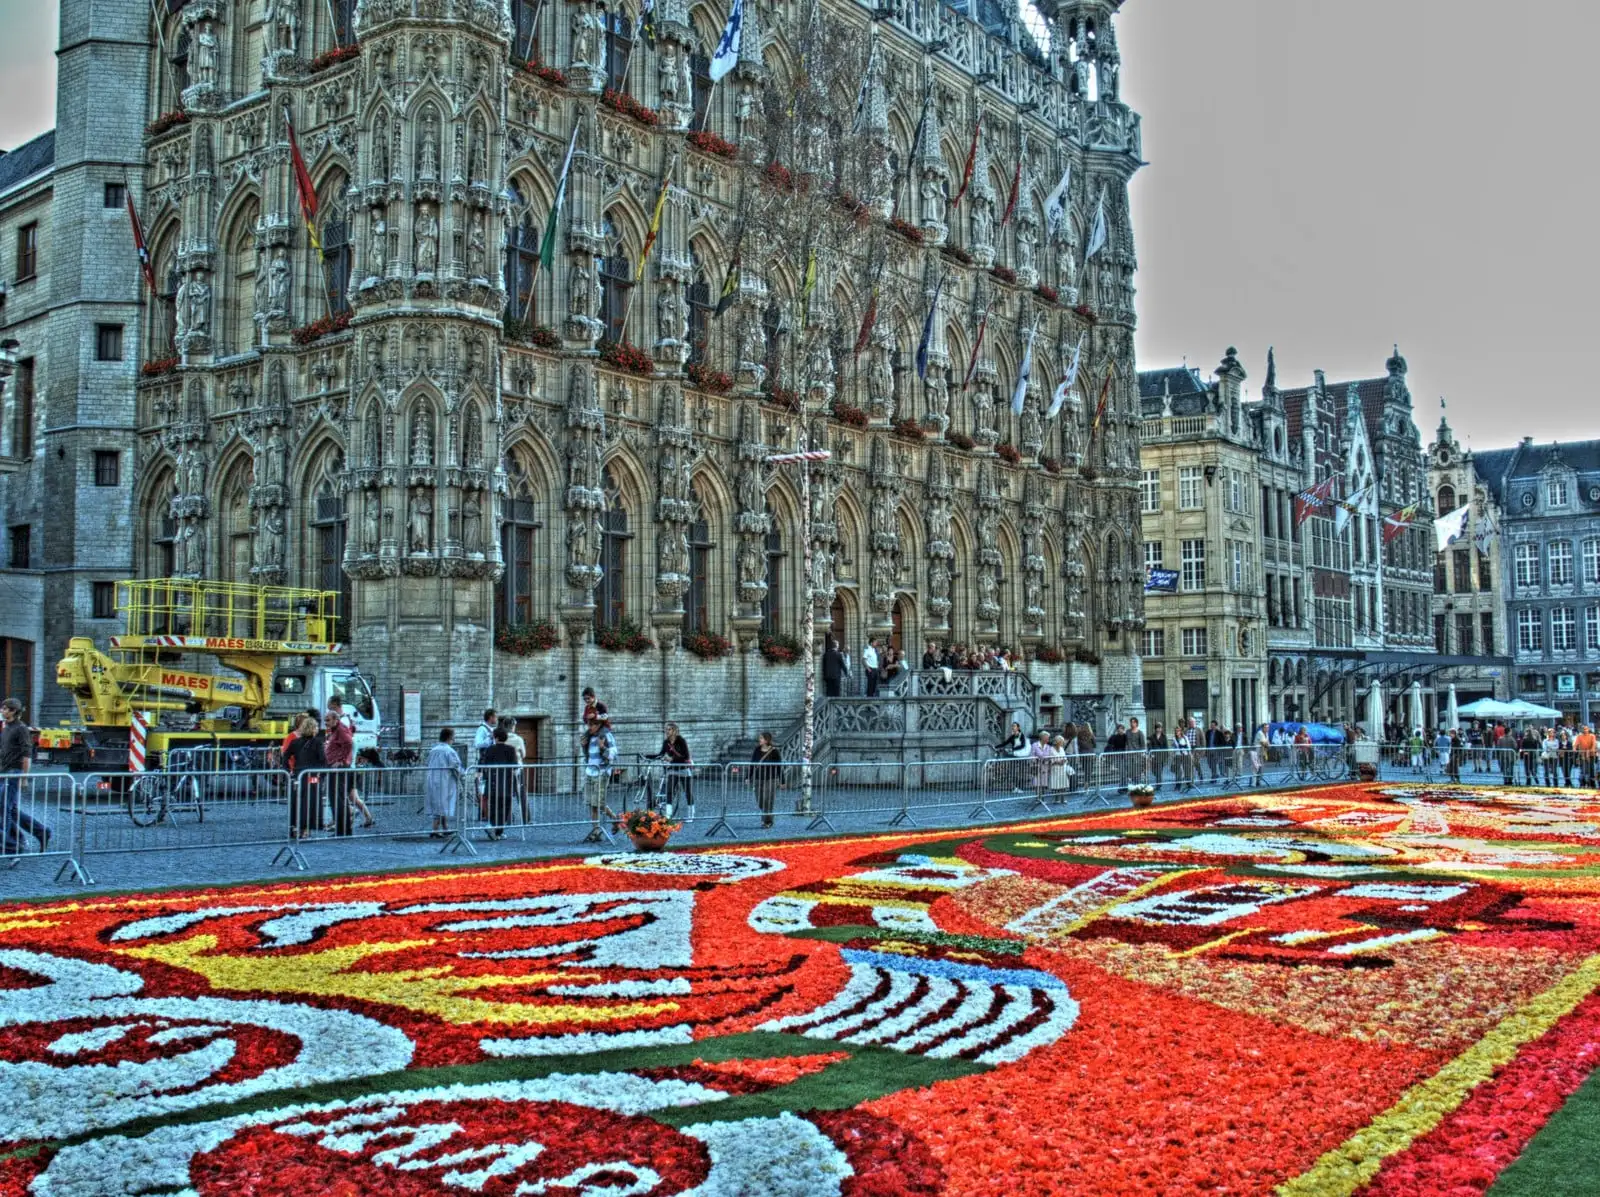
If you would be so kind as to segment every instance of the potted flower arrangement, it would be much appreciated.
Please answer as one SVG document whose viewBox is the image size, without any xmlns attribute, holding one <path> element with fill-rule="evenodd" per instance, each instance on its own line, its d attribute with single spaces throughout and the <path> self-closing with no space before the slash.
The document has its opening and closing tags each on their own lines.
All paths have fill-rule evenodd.
<svg viewBox="0 0 1600 1197">
<path fill-rule="evenodd" d="M 792 412 L 799 412 L 801 405 L 801 398 L 798 391 L 791 389 L 769 384 L 764 390 L 763 395 L 764 401 L 783 408 Z"/>
<path fill-rule="evenodd" d="M 598 353 L 601 360 L 617 368 L 639 376 L 650 376 L 654 370 L 654 363 L 649 353 L 639 347 L 627 342 L 619 343 L 603 338 L 598 344 Z"/>
<path fill-rule="evenodd" d="M 832 202 L 837 209 L 863 227 L 870 222 L 870 211 L 867 205 L 853 194 L 847 191 L 840 191 L 833 196 Z"/>
<path fill-rule="evenodd" d="M 733 645 L 728 639 L 718 634 L 709 632 L 697 632 L 686 636 L 683 641 L 683 646 L 687 651 L 704 660 L 714 660 L 726 657 L 733 652 Z"/>
<path fill-rule="evenodd" d="M 924 429 L 913 419 L 904 419 L 896 423 L 893 427 L 893 432 L 898 435 L 916 441 L 924 440 L 926 435 Z"/>
<path fill-rule="evenodd" d="M 1018 464 L 1021 460 L 1021 454 L 1017 447 L 1006 441 L 996 446 L 995 453 L 1002 459 L 1011 464 Z"/>
<path fill-rule="evenodd" d="M 1078 316 L 1092 324 L 1097 322 L 1097 317 L 1091 308 L 1085 304 L 1079 304 L 1072 309 Z"/>
<path fill-rule="evenodd" d="M 1059 459 L 1051 456 L 1044 456 L 1040 458 L 1040 463 L 1044 470 L 1052 474 L 1060 474 L 1062 471 L 1062 464 Z"/>
<path fill-rule="evenodd" d="M 1155 790 L 1152 785 L 1145 783 L 1130 785 L 1128 790 L 1133 808 L 1142 809 L 1150 807 L 1153 803 Z"/>
<path fill-rule="evenodd" d="M 546 65 L 539 59 L 535 57 L 523 61 L 514 59 L 514 65 L 520 69 L 556 87 L 566 87 L 568 81 L 564 71 L 558 68 Z"/>
<path fill-rule="evenodd" d="M 325 316 L 290 332 L 291 340 L 298 345 L 309 345 L 327 335 L 348 329 L 352 315 L 348 310 L 332 316 Z"/>
<path fill-rule="evenodd" d="M 773 664 L 792 664 L 799 658 L 801 649 L 800 643 L 794 636 L 781 632 L 762 636 L 759 642 L 759 650 L 764 659 Z"/>
<path fill-rule="evenodd" d="M 689 362 L 684 371 L 689 382 L 695 389 L 714 394 L 725 394 L 733 388 L 733 379 L 729 374 L 712 369 L 701 362 Z"/>
<path fill-rule="evenodd" d="M 707 130 L 695 130 L 688 133 L 687 140 L 690 145 L 701 152 L 731 160 L 736 158 L 738 153 L 737 147 L 731 142 Z"/>
<path fill-rule="evenodd" d="M 774 161 L 767 164 L 763 171 L 763 176 L 768 183 L 782 190 L 793 191 L 795 186 L 791 172 L 779 162 Z"/>
<path fill-rule="evenodd" d="M 149 137 L 156 137 L 178 126 L 189 123 L 190 117 L 188 113 L 181 109 L 175 109 L 161 114 L 147 125 L 145 134 Z"/>
<path fill-rule="evenodd" d="M 1050 304 L 1055 304 L 1059 302 L 1059 293 L 1056 288 L 1040 282 L 1034 289 L 1034 293 L 1041 299 Z"/>
<path fill-rule="evenodd" d="M 972 254 L 960 246 L 953 243 L 949 243 L 940 248 L 942 256 L 961 264 L 970 266 L 973 262 Z"/>
<path fill-rule="evenodd" d="M 915 244 L 922 244 L 925 236 L 922 229 L 899 217 L 895 217 L 889 220 L 887 228 Z"/>
<path fill-rule="evenodd" d="M 552 621 L 540 619 L 527 624 L 499 628 L 496 632 L 496 648 L 516 656 L 530 656 L 536 653 L 550 650 L 559 644 L 559 633 Z"/>
<path fill-rule="evenodd" d="M 1034 652 L 1034 658 L 1038 663 L 1050 665 L 1061 664 L 1066 657 L 1060 648 L 1052 646 L 1040 646 Z"/>
<path fill-rule="evenodd" d="M 974 439 L 965 433 L 957 432 L 952 432 L 946 434 L 946 442 L 953 447 L 966 451 L 972 450 L 975 445 Z"/>
<path fill-rule="evenodd" d="M 595 636 L 596 644 L 603 650 L 614 652 L 629 652 L 637 655 L 647 652 L 654 647 L 654 642 L 633 619 L 625 617 L 615 625 L 599 629 Z"/>
<path fill-rule="evenodd" d="M 992 266 L 989 272 L 996 280 L 1009 284 L 1014 284 L 1017 279 L 1015 271 L 1008 267 L 1001 265 Z"/>
<path fill-rule="evenodd" d="M 149 361 L 142 365 L 140 371 L 141 376 L 145 378 L 151 378 L 163 376 L 175 372 L 180 363 L 180 358 L 173 356 Z"/>
<path fill-rule="evenodd" d="M 860 429 L 868 427 L 870 420 L 866 412 L 856 407 L 836 403 L 831 411 L 835 419 L 847 426 Z"/>
<path fill-rule="evenodd" d="M 654 126 L 659 123 L 659 114 L 628 93 L 606 87 L 601 94 L 601 104 L 644 125 Z"/>
<path fill-rule="evenodd" d="M 359 42 L 344 46 L 338 46 L 312 58 L 307 65 L 307 73 L 314 74 L 340 63 L 359 57 L 362 51 Z"/>
<path fill-rule="evenodd" d="M 658 852 L 665 848 L 672 835 L 682 827 L 682 823 L 670 821 L 657 810 L 632 810 L 623 814 L 617 821 L 617 828 L 627 834 L 636 852 Z"/>
</svg>

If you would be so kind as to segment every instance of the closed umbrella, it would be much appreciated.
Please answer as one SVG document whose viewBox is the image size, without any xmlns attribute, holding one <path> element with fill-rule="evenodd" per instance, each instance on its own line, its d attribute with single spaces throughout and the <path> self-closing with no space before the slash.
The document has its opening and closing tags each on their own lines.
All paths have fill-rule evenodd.
<svg viewBox="0 0 1600 1197">
<path fill-rule="evenodd" d="M 1448 688 L 1447 727 L 1451 730 L 1460 730 L 1460 720 L 1456 685 L 1452 682 Z"/>
<path fill-rule="evenodd" d="M 1381 740 L 1384 734 L 1384 702 L 1381 681 L 1375 679 L 1369 690 L 1367 706 L 1367 732 L 1374 741 Z"/>
<path fill-rule="evenodd" d="M 1418 730 L 1424 727 L 1422 689 L 1420 682 L 1414 680 L 1410 689 L 1410 701 L 1411 723 L 1412 728 Z"/>
</svg>

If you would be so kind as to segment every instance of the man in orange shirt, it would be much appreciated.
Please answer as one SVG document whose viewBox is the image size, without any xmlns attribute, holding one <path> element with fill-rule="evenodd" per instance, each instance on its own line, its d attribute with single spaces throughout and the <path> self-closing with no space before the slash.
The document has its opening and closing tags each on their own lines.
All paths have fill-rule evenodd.
<svg viewBox="0 0 1600 1197">
<path fill-rule="evenodd" d="M 1578 757 L 1581 787 L 1594 789 L 1596 782 L 1597 738 L 1590 726 L 1584 725 L 1573 741 L 1573 749 Z"/>
</svg>

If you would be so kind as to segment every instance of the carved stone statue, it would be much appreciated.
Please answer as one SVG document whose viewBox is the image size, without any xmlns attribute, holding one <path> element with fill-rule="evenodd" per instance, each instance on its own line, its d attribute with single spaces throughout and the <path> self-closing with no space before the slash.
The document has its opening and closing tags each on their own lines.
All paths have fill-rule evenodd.
<svg viewBox="0 0 1600 1197">
<path fill-rule="evenodd" d="M 431 466 L 433 462 L 432 435 L 431 423 L 424 409 L 419 406 L 413 417 L 411 432 L 411 465 L 416 466 Z"/>
<path fill-rule="evenodd" d="M 662 42 L 658 56 L 658 86 L 660 98 L 663 104 L 675 103 L 679 100 L 677 59 L 681 56 L 681 51 L 674 42 Z"/>
<path fill-rule="evenodd" d="M 174 298 L 174 322 L 175 336 L 180 339 L 188 335 L 189 329 L 191 281 L 185 277 L 180 280 Z M 261 283 L 258 279 L 257 290 L 261 291 Z"/>
<path fill-rule="evenodd" d="M 592 66 L 597 64 L 596 52 L 599 21 L 587 3 L 574 6 L 571 24 L 572 65 L 577 66 Z"/>
<path fill-rule="evenodd" d="M 219 44 L 211 22 L 203 19 L 198 24 L 190 56 L 189 68 L 193 84 L 203 89 L 214 89 L 218 80 Z"/>
<path fill-rule="evenodd" d="M 868 376 L 869 415 L 876 419 L 894 420 L 895 414 L 894 379 L 889 347 L 875 339 L 869 349 Z"/>
<path fill-rule="evenodd" d="M 181 571 L 184 575 L 197 577 L 201 575 L 204 569 L 203 552 L 203 541 L 199 534 L 199 529 L 192 520 L 184 524 L 179 536 L 179 552 L 175 554 L 181 563 Z"/>
<path fill-rule="evenodd" d="M 380 278 L 384 275 L 387 263 L 388 229 L 383 208 L 375 208 L 373 212 L 369 250 L 368 273 L 371 277 Z"/>
<path fill-rule="evenodd" d="M 1063 299 L 1070 300 L 1077 298 L 1077 266 L 1068 226 L 1065 221 L 1057 242 L 1057 267 Z"/>
<path fill-rule="evenodd" d="M 675 525 L 663 530 L 661 538 L 659 561 L 659 571 L 664 576 L 682 578 L 689 577 L 690 553 L 688 539 L 681 526 Z"/>
<path fill-rule="evenodd" d="M 681 341 L 686 334 L 687 313 L 680 288 L 675 283 L 667 282 L 661 288 L 657 300 L 658 340 L 666 341 Z"/>
<path fill-rule="evenodd" d="M 261 564 L 270 568 L 282 566 L 284 555 L 285 519 L 280 508 L 271 508 L 267 513 L 262 524 Z"/>
<path fill-rule="evenodd" d="M 874 553 L 871 566 L 871 597 L 875 604 L 885 606 L 891 602 L 896 588 L 898 571 L 896 562 L 892 554 L 885 552 Z"/>
<path fill-rule="evenodd" d="M 943 558 L 934 558 L 929 569 L 929 588 L 931 598 L 936 602 L 943 602 L 947 611 L 951 584 L 951 573 Z"/>
<path fill-rule="evenodd" d="M 187 298 L 188 316 L 188 332 L 198 335 L 208 335 L 211 289 L 202 275 L 196 275 L 189 285 Z"/>
<path fill-rule="evenodd" d="M 380 125 L 374 127 L 371 140 L 371 168 L 369 172 L 371 181 L 378 182 L 387 181 L 390 173 L 388 131 Z"/>
<path fill-rule="evenodd" d="M 462 546 L 467 553 L 476 553 L 482 551 L 482 509 L 476 496 L 468 493 L 462 508 Z"/>
<path fill-rule="evenodd" d="M 760 513 L 765 509 L 764 496 L 759 467 L 753 463 L 747 465 L 739 474 L 737 482 L 738 500 L 741 511 Z"/>
<path fill-rule="evenodd" d="M 875 493 L 870 507 L 871 530 L 875 541 L 892 540 L 898 536 L 898 525 L 895 515 L 893 495 L 887 488 L 880 488 Z"/>
<path fill-rule="evenodd" d="M 569 311 L 574 317 L 587 318 L 593 316 L 592 299 L 594 289 L 593 264 L 587 256 L 575 259 L 569 271 Z"/>
<path fill-rule="evenodd" d="M 760 543 L 754 537 L 746 537 L 741 540 L 738 552 L 738 574 L 741 587 L 765 587 L 766 573 L 766 558 Z"/>
<path fill-rule="evenodd" d="M 992 247 L 994 226 L 994 201 L 983 195 L 973 195 L 971 211 L 971 244 L 973 248 L 984 247 Z"/>
<path fill-rule="evenodd" d="M 296 50 L 299 19 L 298 6 L 299 0 L 266 0 L 263 16 L 263 23 L 269 50 L 292 53 Z"/>
<path fill-rule="evenodd" d="M 439 233 L 439 224 L 431 204 L 424 202 L 418 207 L 415 236 L 415 267 L 418 274 L 431 274 L 436 270 L 438 263 Z"/>
<path fill-rule="evenodd" d="M 922 201 L 922 217 L 924 222 L 943 224 L 945 215 L 945 200 L 943 180 L 935 173 L 930 172 L 923 176 L 920 186 L 920 193 Z"/>
<path fill-rule="evenodd" d="M 363 534 L 363 552 L 367 554 L 376 554 L 379 549 L 381 534 L 381 501 L 377 490 L 367 492 L 364 507 Z"/>
<path fill-rule="evenodd" d="M 286 464 L 286 445 L 279 431 L 275 426 L 266 442 L 262 474 L 265 485 L 281 487 L 284 483 Z"/>
<path fill-rule="evenodd" d="M 986 568 L 981 570 L 978 577 L 980 617 L 992 621 L 998 613 L 997 593 L 998 589 L 997 582 L 992 572 Z"/>
<path fill-rule="evenodd" d="M 205 493 L 206 462 L 202 453 L 196 449 L 191 449 L 187 455 L 187 464 L 185 485 L 190 496 L 203 497 Z"/>
<path fill-rule="evenodd" d="M 1041 580 L 1037 573 L 1033 571 L 1029 571 L 1024 574 L 1023 584 L 1024 600 L 1024 614 L 1037 616 L 1042 610 L 1040 599 L 1042 591 Z"/>
<path fill-rule="evenodd" d="M 424 488 L 419 487 L 413 491 L 409 500 L 407 521 L 409 550 L 413 553 L 427 553 L 431 546 L 432 522 L 432 505 Z"/>
<path fill-rule="evenodd" d="M 487 262 L 487 246 L 483 213 L 479 212 L 474 215 L 468 243 L 468 274 L 474 278 L 486 278 Z"/>
<path fill-rule="evenodd" d="M 481 422 L 476 412 L 469 409 L 462 420 L 462 440 L 461 459 L 464 467 L 481 467 L 483 463 L 483 436 Z"/>
<path fill-rule="evenodd" d="M 277 317 L 287 317 L 290 311 L 290 292 L 292 272 L 285 249 L 280 246 L 275 252 L 270 268 L 268 314 Z"/>
</svg>

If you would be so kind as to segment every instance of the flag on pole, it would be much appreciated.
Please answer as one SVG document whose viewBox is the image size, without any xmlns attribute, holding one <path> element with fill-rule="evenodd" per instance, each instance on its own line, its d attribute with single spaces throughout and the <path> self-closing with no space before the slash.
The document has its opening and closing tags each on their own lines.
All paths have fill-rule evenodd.
<svg viewBox="0 0 1600 1197">
<path fill-rule="evenodd" d="M 1295 495 L 1293 502 L 1294 522 L 1297 527 L 1305 523 L 1311 516 L 1322 512 L 1331 499 L 1337 476 L 1331 476 Z"/>
<path fill-rule="evenodd" d="M 1419 510 L 1419 504 L 1413 503 L 1384 518 L 1382 538 L 1386 545 L 1397 538 L 1414 523 Z"/>
<path fill-rule="evenodd" d="M 575 124 L 564 159 L 557 186 L 555 199 L 548 214 L 539 252 L 539 261 L 542 268 L 548 270 L 553 268 L 559 218 L 564 205 L 571 164 L 578 130 Z"/>
<path fill-rule="evenodd" d="M 642 0 L 635 30 L 635 41 L 642 35 L 649 44 L 654 45 L 655 28 L 654 23 L 655 0 Z"/>
<path fill-rule="evenodd" d="M 1021 137 L 1019 152 L 1015 168 L 1008 201 L 1000 222 L 1000 227 L 1004 227 L 1013 217 L 1019 198 L 1023 161 L 1026 154 L 1026 130 L 1024 130 Z"/>
<path fill-rule="evenodd" d="M 1465 534 L 1467 519 L 1471 509 L 1468 505 L 1463 505 L 1434 520 L 1437 550 L 1442 551 L 1462 538 Z"/>
<path fill-rule="evenodd" d="M 925 381 L 927 372 L 929 351 L 934 324 L 938 310 L 944 279 L 942 275 L 938 282 L 926 317 L 916 353 L 915 361 L 918 378 Z"/>
<path fill-rule="evenodd" d="M 1088 261 L 1104 248 L 1108 240 L 1108 234 L 1105 210 L 1105 203 L 1103 193 L 1098 204 L 1087 247 L 1085 253 L 1084 262 Z"/>
<path fill-rule="evenodd" d="M 859 355 L 867 345 L 876 322 L 878 298 L 878 286 L 874 283 L 869 294 L 869 301 L 863 316 L 853 350 L 853 355 Z"/>
<path fill-rule="evenodd" d="M 665 173 L 654 209 L 652 219 L 640 254 L 636 275 L 636 282 L 643 279 L 648 258 L 654 243 L 658 237 L 676 158 L 669 164 Z"/>
<path fill-rule="evenodd" d="M 971 353 L 962 388 L 964 393 L 969 387 L 975 374 L 976 367 L 986 331 L 987 322 L 993 303 L 992 294 L 982 314 Z"/>
<path fill-rule="evenodd" d="M 809 327 L 809 313 L 811 297 L 816 285 L 817 277 L 816 249 L 812 247 L 808 251 L 801 294 L 802 306 L 801 328 Z"/>
<path fill-rule="evenodd" d="M 1044 207 L 1047 240 L 1055 236 L 1058 229 L 1065 220 L 1067 196 L 1070 188 L 1071 172 L 1071 163 L 1069 159 L 1056 187 L 1047 198 Z"/>
<path fill-rule="evenodd" d="M 1475 530 L 1473 540 L 1478 552 L 1486 555 L 1497 536 L 1498 530 L 1490 517 L 1486 516 L 1478 522 Z"/>
<path fill-rule="evenodd" d="M 1037 320 L 1030 330 L 1026 344 L 1022 365 L 1012 397 L 1011 406 L 1013 415 L 1020 417 L 1024 409 L 1026 394 L 1032 371 L 1034 345 L 1037 329 Z"/>
<path fill-rule="evenodd" d="M 949 205 L 953 208 L 959 205 L 970 184 L 974 169 L 976 153 L 981 135 L 983 113 L 980 109 L 975 125 L 964 167 L 959 189 Z"/>
<path fill-rule="evenodd" d="M 1335 535 L 1343 536 L 1351 517 L 1359 515 L 1371 487 L 1365 487 L 1340 500 L 1333 500 L 1335 528 Z"/>
<path fill-rule="evenodd" d="M 132 192 L 124 182 L 124 187 L 126 204 L 141 272 L 145 283 L 152 295 L 157 294 L 157 285 L 152 261 L 143 235 L 142 228 L 134 202 Z"/>
<path fill-rule="evenodd" d="M 317 197 L 301 153 L 289 109 L 285 107 L 284 112 L 291 155 L 291 164 L 301 211 L 311 246 L 320 253 L 321 247 L 316 228 L 318 206 Z"/>
<path fill-rule="evenodd" d="M 1104 418 L 1108 403 L 1111 385 L 1114 377 L 1114 366 L 1108 364 L 1092 423 L 1090 436 L 1091 444 Z"/>
<path fill-rule="evenodd" d="M 729 262 L 725 278 L 714 313 L 714 318 L 719 317 L 736 302 L 740 291 L 740 258 L 737 249 Z"/>
<path fill-rule="evenodd" d="M 1179 571 L 1154 568 L 1149 568 L 1147 572 L 1145 587 L 1146 593 L 1178 593 Z"/>
<path fill-rule="evenodd" d="M 1046 419 L 1053 419 L 1057 417 L 1077 379 L 1084 340 L 1084 334 L 1080 334 L 1080 338 L 1074 350 L 1073 358 L 1065 375 L 1053 394 L 1051 405 L 1046 414 Z"/>
<path fill-rule="evenodd" d="M 716 83 L 733 70 L 739 59 L 742 39 L 743 0 L 733 0 L 728 19 L 719 41 L 716 46 L 709 66 L 708 75 L 712 83 Z"/>
</svg>

